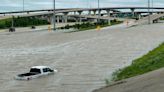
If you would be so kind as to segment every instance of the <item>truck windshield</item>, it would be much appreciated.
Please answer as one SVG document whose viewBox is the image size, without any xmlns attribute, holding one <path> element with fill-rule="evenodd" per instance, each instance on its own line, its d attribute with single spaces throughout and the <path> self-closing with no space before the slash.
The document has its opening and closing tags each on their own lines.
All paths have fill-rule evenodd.
<svg viewBox="0 0 164 92">
<path fill-rule="evenodd" d="M 30 72 L 41 73 L 40 69 L 34 68 L 33 67 L 30 71 Z"/>
</svg>

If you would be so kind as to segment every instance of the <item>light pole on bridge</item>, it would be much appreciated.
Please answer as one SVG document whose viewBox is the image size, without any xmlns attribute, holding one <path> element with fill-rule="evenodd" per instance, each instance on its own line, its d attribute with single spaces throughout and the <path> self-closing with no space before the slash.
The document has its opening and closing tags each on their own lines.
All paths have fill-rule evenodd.
<svg viewBox="0 0 164 92">
<path fill-rule="evenodd" d="M 53 8 L 54 6 L 53 15 L 53 20 L 54 26 L 53 24 L 54 28 L 54 32 L 56 29 L 56 13 L 55 15 L 56 7 L 56 0 L 54 0 L 54 1 L 53 5 L 54 3 Z"/>
<path fill-rule="evenodd" d="M 148 0 L 148 24 L 152 23 L 150 21 L 150 0 Z"/>
<path fill-rule="evenodd" d="M 98 23 L 100 23 L 100 15 L 101 17 L 100 12 L 100 1 L 98 0 Z"/>
<path fill-rule="evenodd" d="M 154 7 L 154 0 L 152 0 L 152 7 Z"/>
<path fill-rule="evenodd" d="M 153 13 L 154 1 L 155 0 L 152 0 L 152 13 Z"/>
<path fill-rule="evenodd" d="M 23 12 L 24 10 L 24 0 L 23 1 Z"/>
</svg>

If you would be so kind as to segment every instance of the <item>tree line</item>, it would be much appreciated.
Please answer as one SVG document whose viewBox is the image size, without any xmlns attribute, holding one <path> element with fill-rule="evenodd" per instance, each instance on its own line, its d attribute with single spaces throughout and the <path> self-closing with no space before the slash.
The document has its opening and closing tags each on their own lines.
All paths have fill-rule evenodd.
<svg viewBox="0 0 164 92">
<path fill-rule="evenodd" d="M 35 17 L 14 17 L 12 18 L 11 18 L 0 20 L 0 29 L 10 28 L 12 25 L 12 19 L 14 21 L 13 26 L 16 27 L 24 27 L 31 26 L 46 25 L 50 23 L 47 21 L 47 20 Z"/>
</svg>

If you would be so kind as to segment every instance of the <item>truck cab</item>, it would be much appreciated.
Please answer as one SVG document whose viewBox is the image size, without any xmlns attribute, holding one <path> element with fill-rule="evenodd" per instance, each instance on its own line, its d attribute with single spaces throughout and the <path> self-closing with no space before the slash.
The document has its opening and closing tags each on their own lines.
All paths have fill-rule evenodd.
<svg viewBox="0 0 164 92">
<path fill-rule="evenodd" d="M 56 73 L 58 71 L 56 69 L 52 70 L 50 67 L 46 66 L 34 66 L 33 68 L 32 66 L 29 72 L 29 73 L 18 74 L 15 78 L 15 79 L 20 80 L 28 80 L 36 78 L 47 75 Z"/>
<path fill-rule="evenodd" d="M 30 71 L 30 72 L 34 72 L 42 74 L 46 74 L 54 72 L 55 71 L 50 68 L 51 67 L 44 66 L 35 66 L 31 68 Z"/>
</svg>

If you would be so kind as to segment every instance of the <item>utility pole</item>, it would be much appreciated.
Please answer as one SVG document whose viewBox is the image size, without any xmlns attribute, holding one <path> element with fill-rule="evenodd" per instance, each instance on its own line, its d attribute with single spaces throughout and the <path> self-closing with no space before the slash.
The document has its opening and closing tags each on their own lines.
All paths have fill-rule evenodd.
<svg viewBox="0 0 164 92">
<path fill-rule="evenodd" d="M 148 0 L 148 24 L 152 23 L 150 21 L 150 0 Z"/>
<path fill-rule="evenodd" d="M 54 7 L 53 16 L 54 28 L 54 32 L 56 29 L 56 15 L 55 10 L 56 12 L 56 0 L 54 0 L 54 6 L 53 4 Z"/>
</svg>

